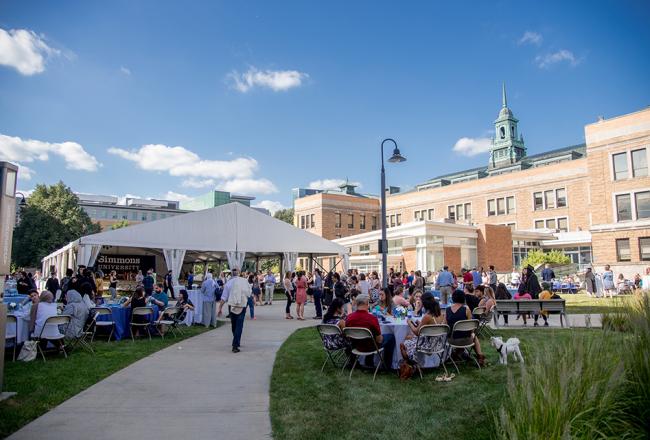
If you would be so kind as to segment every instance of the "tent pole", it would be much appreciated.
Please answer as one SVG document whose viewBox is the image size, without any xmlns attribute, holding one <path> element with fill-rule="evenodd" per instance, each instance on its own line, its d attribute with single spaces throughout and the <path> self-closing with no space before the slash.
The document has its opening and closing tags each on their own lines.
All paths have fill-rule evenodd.
<svg viewBox="0 0 650 440">
<path fill-rule="evenodd" d="M 256 273 L 259 272 L 259 256 L 256 256 L 255 271 Z"/>
<path fill-rule="evenodd" d="M 280 254 L 280 274 L 281 282 L 284 278 L 284 254 Z"/>
<path fill-rule="evenodd" d="M 326 273 L 330 272 L 326 270 L 325 269 L 317 260 L 318 259 L 314 259 L 313 256 L 311 257 L 316 264 L 317 265 Z M 312 255 L 314 254 L 309 254 Z"/>
<path fill-rule="evenodd" d="M 313 254 L 310 253 L 309 255 L 309 259 L 308 270 L 309 272 L 313 272 Z"/>
</svg>

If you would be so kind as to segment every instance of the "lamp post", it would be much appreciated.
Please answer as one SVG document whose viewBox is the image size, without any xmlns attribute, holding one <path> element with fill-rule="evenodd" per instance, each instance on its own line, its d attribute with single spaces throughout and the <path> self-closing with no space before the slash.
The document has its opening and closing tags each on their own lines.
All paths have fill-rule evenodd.
<svg viewBox="0 0 650 440">
<path fill-rule="evenodd" d="M 385 180 L 384 155 L 384 144 L 391 141 L 394 145 L 393 155 L 388 160 L 390 163 L 398 163 L 406 161 L 406 157 L 402 156 L 397 145 L 396 141 L 390 138 L 382 140 L 381 147 L 381 223 L 382 227 L 381 234 L 382 271 L 382 288 L 387 288 L 387 241 L 386 237 L 387 233 L 386 216 L 386 197 L 385 193 L 386 189 Z"/>
</svg>

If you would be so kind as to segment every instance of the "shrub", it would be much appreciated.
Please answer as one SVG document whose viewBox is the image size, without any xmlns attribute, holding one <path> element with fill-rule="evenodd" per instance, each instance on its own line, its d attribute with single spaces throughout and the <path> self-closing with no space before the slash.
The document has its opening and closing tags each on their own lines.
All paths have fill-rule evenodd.
<svg viewBox="0 0 650 440">
<path fill-rule="evenodd" d="M 525 267 L 529 265 L 536 267 L 540 265 L 548 263 L 548 264 L 565 265 L 570 263 L 571 259 L 562 252 L 558 250 L 553 250 L 549 252 L 544 252 L 540 250 L 533 250 L 528 253 L 526 257 L 522 262 L 522 267 Z"/>
</svg>

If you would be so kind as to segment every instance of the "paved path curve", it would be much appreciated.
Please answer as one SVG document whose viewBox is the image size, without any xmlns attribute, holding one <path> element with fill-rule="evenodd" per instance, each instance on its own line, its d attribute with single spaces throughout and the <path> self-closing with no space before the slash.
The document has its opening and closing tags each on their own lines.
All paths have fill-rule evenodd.
<svg viewBox="0 0 650 440">
<path fill-rule="evenodd" d="M 269 409 L 269 383 L 276 352 L 286 338 L 298 328 L 316 324 L 314 320 L 301 321 L 284 319 L 284 306 L 277 303 L 272 306 L 256 307 L 258 320 L 246 319 L 241 353 L 231 354 L 231 333 L 229 324 L 218 329 L 186 340 L 144 358 L 85 390 L 24 427 L 9 438 L 13 440 L 43 438 L 54 440 L 74 440 L 78 439 L 111 440 L 123 438 L 156 439 L 176 438 L 186 440 L 223 438 L 228 439 L 262 439 L 271 437 Z M 306 315 L 312 317 L 313 306 L 308 303 Z"/>
</svg>

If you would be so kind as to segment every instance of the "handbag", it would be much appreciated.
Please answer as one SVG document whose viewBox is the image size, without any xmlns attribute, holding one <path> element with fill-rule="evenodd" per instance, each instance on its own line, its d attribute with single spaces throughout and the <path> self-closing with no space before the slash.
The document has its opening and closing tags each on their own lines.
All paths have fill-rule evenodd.
<svg viewBox="0 0 650 440">
<path fill-rule="evenodd" d="M 36 358 L 37 354 L 37 347 L 38 341 L 25 341 L 17 359 L 20 361 L 28 362 L 32 361 Z"/>
</svg>

